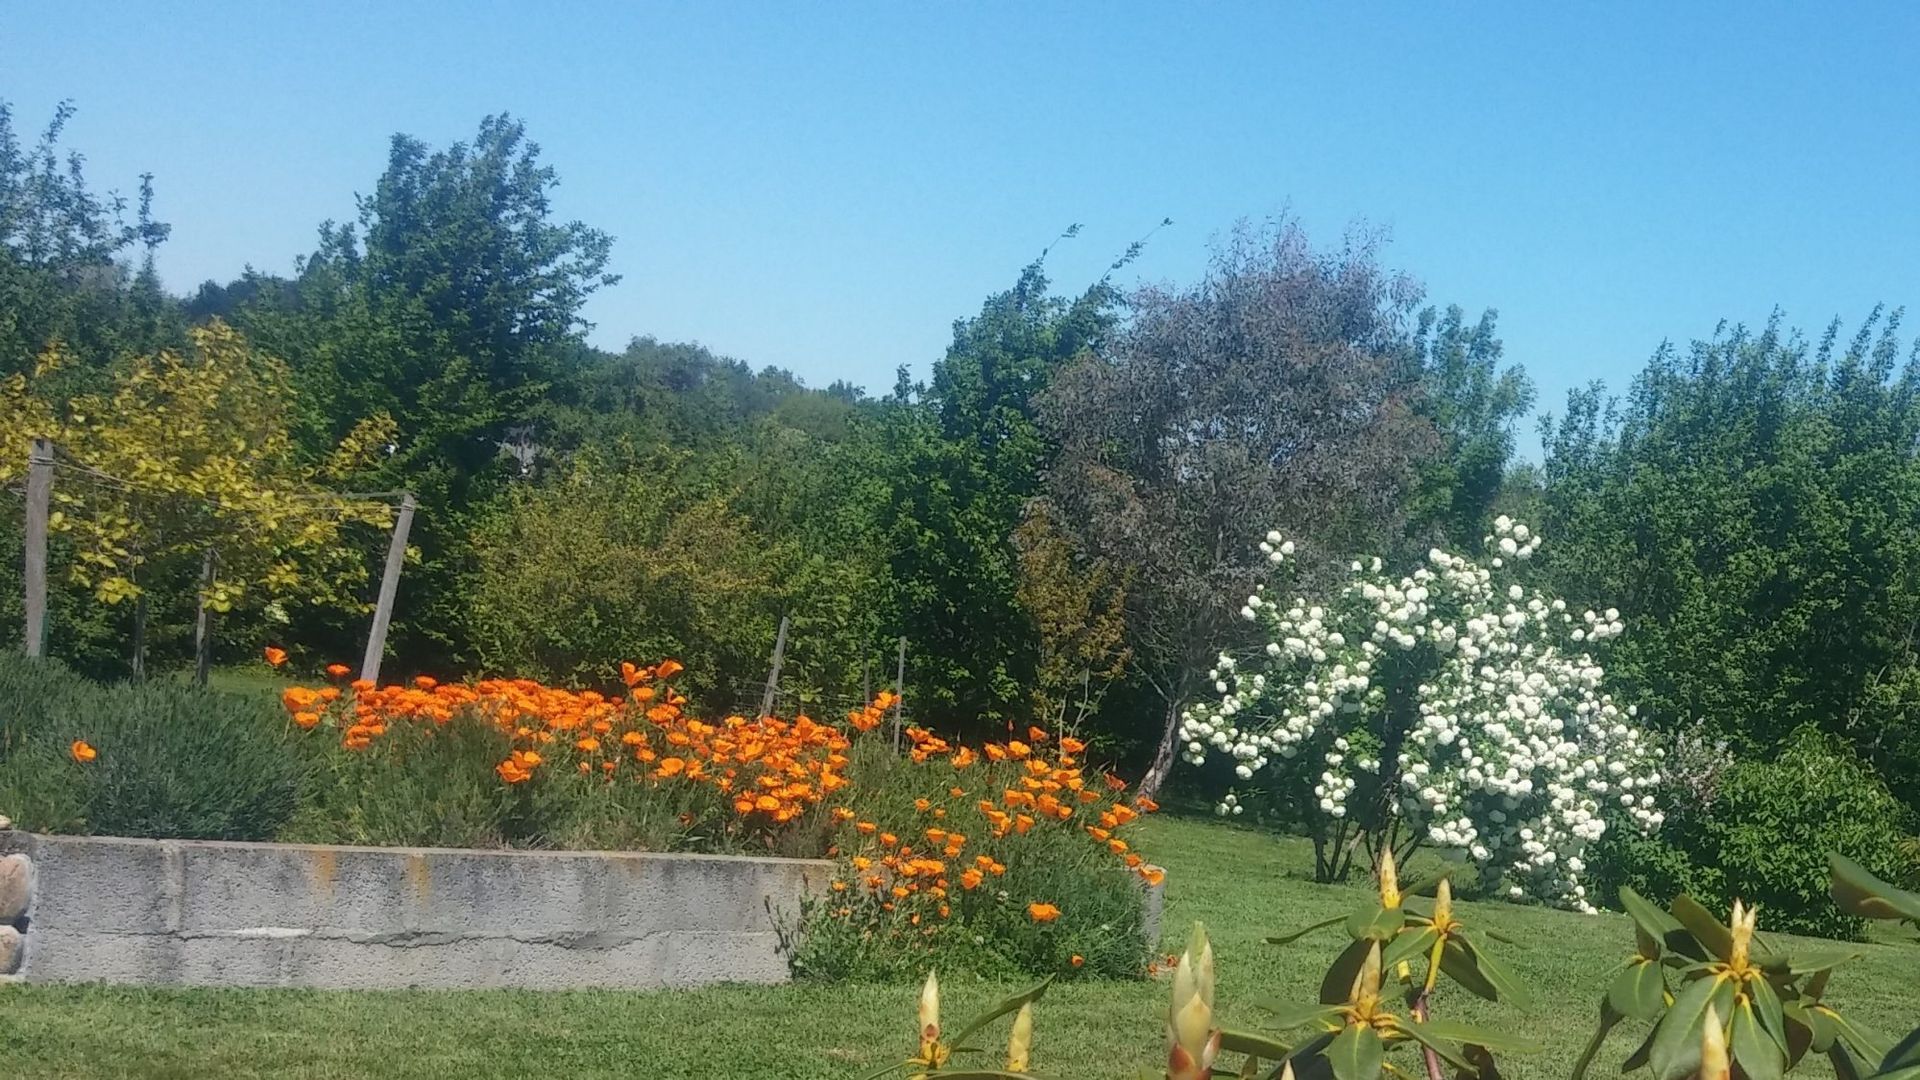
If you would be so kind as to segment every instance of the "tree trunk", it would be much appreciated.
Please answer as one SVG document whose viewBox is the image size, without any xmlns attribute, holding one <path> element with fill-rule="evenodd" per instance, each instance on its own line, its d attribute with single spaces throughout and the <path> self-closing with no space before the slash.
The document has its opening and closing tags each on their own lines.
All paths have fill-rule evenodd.
<svg viewBox="0 0 1920 1080">
<path fill-rule="evenodd" d="M 139 682 L 144 681 L 146 674 L 146 666 L 148 610 L 148 599 L 144 591 L 137 597 L 133 615 L 133 621 L 130 668 L 132 681 Z"/>
<path fill-rule="evenodd" d="M 1138 785 L 1138 794 L 1154 799 L 1167 779 L 1177 759 L 1177 739 L 1180 720 L 1178 702 L 1169 701 L 1163 732 L 1151 764 Z"/>
</svg>

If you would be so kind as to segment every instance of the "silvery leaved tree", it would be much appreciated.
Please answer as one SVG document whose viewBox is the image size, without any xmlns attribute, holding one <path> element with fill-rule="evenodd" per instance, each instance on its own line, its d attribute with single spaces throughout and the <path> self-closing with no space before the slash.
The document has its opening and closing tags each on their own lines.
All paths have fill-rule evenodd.
<svg viewBox="0 0 1920 1080">
<path fill-rule="evenodd" d="M 1277 601 L 1262 582 L 1239 613 L 1266 637 L 1265 646 L 1244 657 L 1222 654 L 1210 676 L 1218 697 L 1186 710 L 1180 732 L 1188 761 L 1228 754 L 1241 781 L 1261 777 L 1302 812 L 1314 840 L 1317 873 L 1324 881 L 1344 877 L 1357 852 L 1408 854 L 1423 846 L 1464 857 L 1508 893 L 1590 910 L 1583 853 L 1613 822 L 1652 832 L 1664 818 L 1653 802 L 1660 754 L 1627 708 L 1603 691 L 1604 671 L 1592 651 L 1624 631 L 1616 610 L 1578 612 L 1522 581 L 1521 571 L 1541 544 L 1538 534 L 1503 516 L 1496 521 L 1484 563 L 1434 548 L 1423 565 L 1400 577 L 1386 572 L 1379 558 L 1358 560 L 1330 599 Z M 1293 562 L 1295 544 L 1272 532 L 1262 546 L 1276 574 Z M 1217 809 L 1240 813 L 1241 795 L 1229 792 Z"/>
</svg>

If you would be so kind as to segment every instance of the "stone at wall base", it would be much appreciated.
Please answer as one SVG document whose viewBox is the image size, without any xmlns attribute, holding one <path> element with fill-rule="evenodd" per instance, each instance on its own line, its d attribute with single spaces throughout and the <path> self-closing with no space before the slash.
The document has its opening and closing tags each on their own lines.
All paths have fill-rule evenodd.
<svg viewBox="0 0 1920 1080">
<path fill-rule="evenodd" d="M 0 857 L 0 924 L 10 923 L 26 913 L 31 898 L 32 886 L 32 865 L 28 855 L 16 853 Z"/>
<path fill-rule="evenodd" d="M 0 926 L 0 976 L 10 976 L 18 971 L 24 950 L 24 942 L 23 937 L 18 930 L 10 926 Z"/>
</svg>

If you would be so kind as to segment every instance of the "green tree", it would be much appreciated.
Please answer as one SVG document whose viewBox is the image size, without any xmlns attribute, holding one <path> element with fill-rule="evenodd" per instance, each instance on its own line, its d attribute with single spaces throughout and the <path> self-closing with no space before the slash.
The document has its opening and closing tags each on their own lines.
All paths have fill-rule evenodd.
<svg viewBox="0 0 1920 1080">
<path fill-rule="evenodd" d="M 1778 314 L 1759 330 L 1726 325 L 1684 351 L 1663 345 L 1639 376 L 1623 408 L 1604 401 L 1597 387 L 1573 393 L 1564 417 L 1544 424 L 1547 564 L 1567 594 L 1616 596 L 1629 630 L 1617 648 L 1613 667 L 1656 721 L 1671 727 L 1700 717 L 1745 755 L 1768 755 L 1806 723 L 1839 737 L 1881 773 L 1909 805 L 1920 805 L 1920 698 L 1915 698 L 1915 637 L 1920 611 L 1920 352 L 1902 353 L 1897 317 L 1875 312 L 1848 341 L 1835 323 L 1815 342 L 1785 328 Z"/>
<path fill-rule="evenodd" d="M 887 605 L 896 631 L 910 641 L 908 705 L 920 719 L 950 728 L 1008 724 L 1028 715 L 1040 644 L 1032 617 L 1020 602 L 1020 554 L 1014 538 L 1029 500 L 1038 494 L 1051 449 L 1034 418 L 1036 396 L 1065 362 L 1101 341 L 1114 325 L 1114 293 L 1104 280 L 1073 300 L 1052 294 L 1040 260 L 1028 266 L 1012 288 L 988 298 L 977 316 L 955 322 L 953 341 L 926 386 L 910 385 L 903 370 L 894 394 L 882 407 L 882 457 L 890 471 L 891 495 L 878 521 L 890 558 L 891 596 Z"/>
<path fill-rule="evenodd" d="M 443 656 L 461 651 L 447 629 L 459 625 L 460 579 L 471 570 L 469 529 L 515 469 L 501 444 L 538 402 L 583 330 L 581 307 L 592 291 L 618 280 L 605 271 L 612 239 L 582 223 L 553 221 L 550 192 L 559 180 L 517 120 L 503 115 L 483 119 L 475 140 L 435 151 L 407 135 L 393 137 L 386 172 L 359 205 L 355 224 L 322 224 L 318 251 L 300 262 L 293 289 L 260 288 L 238 316 L 251 333 L 293 363 L 307 409 L 303 431 L 310 447 L 340 438 L 359 417 L 385 412 L 399 425 L 387 458 L 361 481 L 416 490 L 424 508 L 416 533 L 424 561 L 401 592 L 395 647 L 416 656 L 430 648 Z"/>
</svg>

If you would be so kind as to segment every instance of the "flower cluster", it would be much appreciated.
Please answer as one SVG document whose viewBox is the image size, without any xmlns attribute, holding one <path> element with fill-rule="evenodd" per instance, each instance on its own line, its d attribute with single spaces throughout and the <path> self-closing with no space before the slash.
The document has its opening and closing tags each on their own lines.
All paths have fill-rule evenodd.
<svg viewBox="0 0 1920 1080">
<path fill-rule="evenodd" d="M 781 826 L 801 818 L 846 784 L 848 734 L 802 715 L 792 718 L 730 716 L 713 723 L 688 714 L 686 698 L 667 683 L 684 668 L 674 659 L 648 667 L 622 664 L 624 692 L 572 691 L 521 679 L 444 684 L 424 675 L 407 684 L 378 687 L 360 680 L 340 687 L 289 687 L 281 697 L 295 724 L 309 730 L 331 721 L 349 751 L 364 750 L 398 724 L 443 726 L 462 714 L 478 716 L 506 733 L 513 748 L 494 770 L 506 784 L 525 784 L 554 764 L 603 779 L 700 785 L 720 794 L 736 815 L 758 826 Z M 341 680 L 347 672 L 337 666 L 328 670 Z"/>
<path fill-rule="evenodd" d="M 1118 833 L 1157 805 L 1143 796 L 1125 800 L 1126 783 L 1107 774 L 1091 781 L 1079 756 L 1086 744 L 1070 736 L 1060 737 L 1052 754 L 1045 747 L 1053 739 L 1040 728 L 1030 728 L 1025 739 L 985 744 L 979 751 L 963 746 L 956 748 L 924 728 L 907 727 L 911 760 L 932 770 L 925 776 L 935 791 L 913 801 L 914 827 L 896 834 L 842 806 L 832 812 L 844 829 L 835 847 L 847 866 L 846 875 L 832 883 L 834 893 L 864 892 L 883 915 L 899 915 L 911 926 L 952 917 L 955 896 L 984 890 L 1005 873 L 1013 855 L 1002 841 L 1050 828 L 1078 829 L 1098 848 L 1150 884 L 1163 880 L 1163 870 L 1147 864 Z M 1062 915 L 1057 897 L 1018 897 L 998 888 L 990 890 L 997 903 L 1024 901 L 1027 917 L 1034 923 L 1050 923 Z M 835 913 L 843 919 L 857 916 L 850 902 Z"/>
<path fill-rule="evenodd" d="M 1573 612 L 1563 601 L 1507 579 L 1539 549 L 1540 536 L 1503 515 L 1486 541 L 1487 566 L 1435 548 L 1414 572 L 1395 579 L 1377 558 L 1352 562 L 1348 582 L 1328 604 L 1273 601 L 1262 585 L 1240 612 L 1263 630 L 1268 642 L 1249 659 L 1223 655 L 1210 675 L 1218 698 L 1185 711 L 1180 731 L 1188 761 L 1227 754 L 1241 780 L 1271 769 L 1306 796 L 1308 818 L 1386 832 L 1397 825 L 1416 828 L 1427 844 L 1468 856 L 1489 879 L 1504 877 L 1513 897 L 1528 895 L 1588 911 L 1583 852 L 1616 819 L 1650 833 L 1664 820 L 1654 801 L 1660 753 L 1638 726 L 1633 706 L 1623 707 L 1602 690 L 1604 671 L 1588 649 L 1624 632 L 1617 610 Z M 1291 559 L 1294 544 L 1271 532 L 1261 547 L 1277 567 Z M 1229 794 L 1217 810 L 1239 814 L 1240 797 Z"/>
</svg>

